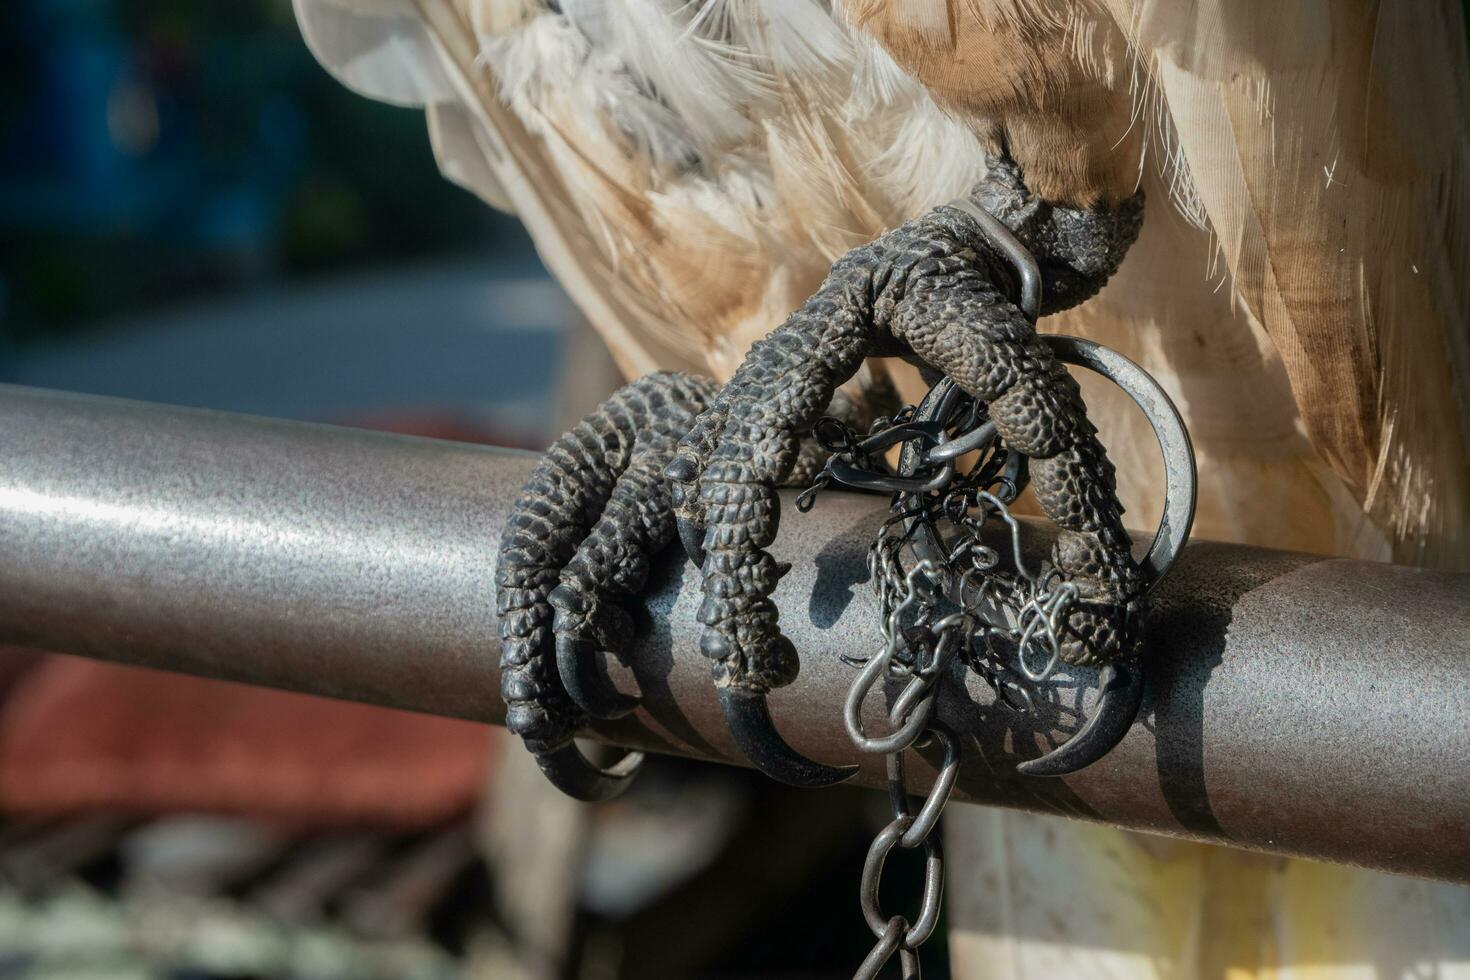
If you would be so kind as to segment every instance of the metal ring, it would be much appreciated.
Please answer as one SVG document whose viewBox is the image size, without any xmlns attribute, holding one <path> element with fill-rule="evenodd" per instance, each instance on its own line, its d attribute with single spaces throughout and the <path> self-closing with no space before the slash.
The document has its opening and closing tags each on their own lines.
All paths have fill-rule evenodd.
<svg viewBox="0 0 1470 980">
<path fill-rule="evenodd" d="M 1037 623 L 1044 618 L 1038 613 L 1033 614 L 1017 642 L 1017 663 L 1024 676 L 1034 683 L 1043 683 L 1051 677 L 1060 661 L 1060 646 L 1055 640 L 1053 631 L 1050 656 L 1044 666 L 1038 672 L 1032 669 L 1026 658 L 1026 654 L 1034 635 Z"/>
<path fill-rule="evenodd" d="M 1094 371 L 1122 389 L 1144 413 L 1153 430 L 1163 455 L 1166 479 L 1165 504 L 1160 523 L 1146 555 L 1139 564 L 1146 581 L 1145 593 L 1152 589 L 1177 559 L 1189 537 L 1196 506 L 1197 472 L 1193 449 L 1185 424 L 1177 408 L 1159 383 L 1136 363 L 1114 350 L 1093 341 L 1066 335 L 1042 335 L 1060 361 Z"/>
<path fill-rule="evenodd" d="M 860 889 L 860 904 L 864 917 L 875 936 L 883 938 L 892 921 L 884 917 L 879 908 L 879 889 L 883 867 L 892 848 L 897 845 L 913 822 L 912 818 L 896 818 L 876 836 L 870 847 L 865 860 Z M 923 944 L 930 936 L 937 925 L 942 897 L 943 871 L 942 851 L 938 836 L 929 836 L 922 842 L 925 853 L 925 881 L 919 916 L 903 936 L 902 944 L 911 949 Z"/>
<path fill-rule="evenodd" d="M 856 971 L 853 980 L 875 980 L 892 955 L 899 949 L 904 934 L 908 928 L 908 922 L 901 916 L 894 916 L 886 925 L 877 943 Z"/>
<path fill-rule="evenodd" d="M 976 220 L 988 238 L 1006 257 L 1012 264 L 1019 276 L 1021 293 L 1018 306 L 1033 324 L 1039 319 L 1042 291 L 1042 283 L 1038 264 L 1034 256 L 1016 237 L 1013 231 L 998 218 L 969 199 L 961 197 L 946 205 L 960 210 Z"/>
<path fill-rule="evenodd" d="M 891 474 L 874 473 L 835 459 L 828 464 L 828 470 L 834 480 L 852 489 L 876 491 L 882 493 L 928 493 L 942 488 L 953 478 L 955 470 L 953 461 L 945 462 L 935 474 L 925 477 L 898 477 Z"/>
<path fill-rule="evenodd" d="M 878 679 L 885 674 L 892 655 L 891 646 L 868 662 L 850 688 L 844 706 L 844 722 L 850 738 L 861 751 L 879 754 L 901 751 L 913 743 L 922 732 L 934 710 L 935 701 L 932 697 L 921 700 L 910 717 L 895 731 L 885 736 L 875 738 L 867 736 L 861 718 L 861 707 Z"/>
<path fill-rule="evenodd" d="M 912 817 L 912 824 L 899 840 L 899 846 L 910 849 L 919 846 L 932 832 L 957 781 L 959 756 L 957 739 L 947 728 L 937 724 L 928 728 L 928 733 L 936 736 L 943 743 L 944 754 L 937 778 L 916 815 L 908 813 L 909 795 L 906 790 L 905 767 L 902 753 L 892 753 L 887 758 L 887 771 L 891 809 L 896 817 Z"/>
<path fill-rule="evenodd" d="M 889 720 L 891 725 L 900 726 L 900 730 L 906 730 L 912 722 L 912 712 L 924 709 L 923 701 L 932 696 L 932 689 L 937 680 L 935 676 L 927 676 L 915 671 L 909 674 L 909 678 L 890 708 Z M 914 734 L 914 742 L 921 736 L 922 732 Z"/>
<path fill-rule="evenodd" d="M 1155 434 L 1164 458 L 1166 480 L 1165 504 L 1161 520 L 1145 557 L 1138 563 L 1145 582 L 1144 595 L 1152 589 L 1177 559 L 1188 539 L 1196 506 L 1197 472 L 1192 445 L 1179 410 L 1156 380 L 1133 361 L 1105 346 L 1086 339 L 1064 335 L 1040 335 L 1060 361 L 1096 372 L 1119 387 L 1143 412 Z M 956 385 L 947 377 L 938 382 L 919 406 L 918 418 L 926 411 L 925 405 L 947 404 Z M 923 461 L 910 443 L 900 457 L 899 474 Z M 921 550 L 928 542 L 915 538 L 921 557 L 932 557 Z"/>
<path fill-rule="evenodd" d="M 931 448 L 926 455 L 926 462 L 937 465 L 951 461 L 964 454 L 985 447 L 997 437 L 996 423 L 988 421 L 950 441 L 940 443 Z"/>
</svg>

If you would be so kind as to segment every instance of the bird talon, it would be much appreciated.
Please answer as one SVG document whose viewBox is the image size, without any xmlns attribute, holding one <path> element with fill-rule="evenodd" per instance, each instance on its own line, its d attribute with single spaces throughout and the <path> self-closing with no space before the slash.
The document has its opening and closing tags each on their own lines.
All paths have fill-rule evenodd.
<svg viewBox="0 0 1470 980">
<path fill-rule="evenodd" d="M 556 640 L 555 654 L 558 673 L 569 697 L 592 718 L 600 720 L 614 720 L 624 716 L 637 708 L 640 703 L 638 698 L 619 691 L 597 665 L 596 644 L 573 635 L 559 635 Z"/>
<path fill-rule="evenodd" d="M 701 523 L 676 512 L 676 526 L 679 539 L 689 561 L 697 568 L 703 569 L 706 557 L 704 545 L 705 530 Z"/>
<path fill-rule="evenodd" d="M 534 746 L 532 750 L 539 767 L 550 782 L 567 795 L 584 802 L 600 802 L 615 798 L 624 791 L 641 768 L 644 759 L 643 752 L 628 751 L 613 765 L 605 768 L 596 766 L 585 757 L 575 743 L 569 740 L 556 748 L 538 751 Z"/>
<path fill-rule="evenodd" d="M 816 762 L 796 751 L 779 734 L 770 715 L 766 694 L 726 682 L 718 688 L 718 694 L 727 727 L 743 755 L 759 770 L 776 781 L 798 788 L 820 788 L 846 781 L 857 771 L 858 766 L 836 767 Z"/>
<path fill-rule="evenodd" d="M 1059 777 L 1079 771 L 1103 758 L 1126 736 L 1141 707 L 1145 686 L 1145 673 L 1137 662 L 1108 664 L 1101 669 L 1098 680 L 1100 693 L 1097 705 L 1081 729 L 1072 738 L 1044 756 L 1018 764 L 1017 771 L 1026 776 Z"/>
</svg>

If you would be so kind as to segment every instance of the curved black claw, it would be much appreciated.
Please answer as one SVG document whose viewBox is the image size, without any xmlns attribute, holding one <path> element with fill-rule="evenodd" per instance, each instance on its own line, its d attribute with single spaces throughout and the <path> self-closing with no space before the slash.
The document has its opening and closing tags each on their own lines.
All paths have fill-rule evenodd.
<svg viewBox="0 0 1470 980">
<path fill-rule="evenodd" d="M 740 750 L 757 769 L 778 782 L 800 788 L 819 788 L 847 780 L 857 770 L 856 766 L 832 767 L 807 758 L 790 747 L 778 733 L 771 718 L 765 695 L 742 687 L 725 685 L 717 689 L 727 727 Z M 678 513 L 678 499 L 676 490 L 676 524 L 681 542 L 691 562 L 698 568 L 703 568 L 705 557 L 704 541 L 705 529 L 699 522 Z M 694 461 L 679 455 L 663 472 L 666 478 L 677 483 L 692 481 L 696 474 Z M 719 660 L 725 656 L 717 637 L 706 634 L 700 649 L 712 659 Z"/>
<path fill-rule="evenodd" d="M 696 492 L 686 488 L 698 476 L 698 464 L 687 456 L 675 456 L 662 472 L 664 478 L 674 484 L 675 519 L 678 536 L 688 558 L 696 568 L 702 568 L 705 560 L 704 538 L 705 532 L 704 526 L 682 513 L 682 494 Z"/>
<path fill-rule="evenodd" d="M 586 802 L 599 802 L 618 797 L 628 786 L 643 764 L 643 752 L 628 751 L 613 765 L 604 769 L 590 763 L 574 742 L 568 742 L 558 748 L 548 751 L 535 753 L 536 760 L 543 773 L 561 791 L 574 798 Z"/>
<path fill-rule="evenodd" d="M 1145 675 L 1139 664 L 1109 664 L 1099 672 L 1100 696 L 1097 706 L 1081 730 L 1065 743 L 1044 756 L 1019 764 L 1017 770 L 1027 776 L 1061 776 L 1076 772 L 1099 760 L 1116 746 L 1129 730 L 1140 709 L 1145 686 Z"/>
<path fill-rule="evenodd" d="M 816 762 L 802 755 L 789 746 L 775 729 L 764 694 L 740 688 L 727 686 L 717 689 L 727 727 L 743 754 L 762 772 L 776 781 L 799 788 L 820 788 L 841 782 L 851 777 L 857 770 L 858 766 L 834 767 Z"/>
<path fill-rule="evenodd" d="M 680 515 L 676 515 L 676 525 L 681 543 L 689 560 L 697 568 L 702 568 L 706 557 L 703 542 L 706 528 L 691 519 Z"/>
<path fill-rule="evenodd" d="M 624 716 L 634 710 L 640 703 L 638 698 L 619 691 L 597 665 L 596 649 L 593 643 L 571 636 L 564 635 L 556 637 L 555 654 L 558 673 L 569 697 L 591 717 L 600 720 L 613 720 Z"/>
</svg>

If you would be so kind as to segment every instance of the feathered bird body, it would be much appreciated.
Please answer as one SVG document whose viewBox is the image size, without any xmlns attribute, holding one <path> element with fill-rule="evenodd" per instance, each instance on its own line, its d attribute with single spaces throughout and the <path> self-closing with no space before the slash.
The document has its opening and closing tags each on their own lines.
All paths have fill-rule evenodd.
<svg viewBox="0 0 1470 980">
<path fill-rule="evenodd" d="M 1116 346 L 1161 378 L 1184 406 L 1204 472 L 1199 529 L 1204 536 L 1463 566 L 1470 509 L 1465 394 L 1470 378 L 1466 252 L 1467 81 L 1458 5 L 1237 2 L 1154 3 L 1143 0 L 848 0 L 833 7 L 804 0 L 297 0 L 307 39 L 346 82 L 373 95 L 428 105 L 434 144 L 447 175 L 524 217 L 545 257 L 631 376 L 660 368 L 695 368 L 726 379 L 749 347 L 803 300 L 843 252 L 969 189 L 984 175 L 987 155 L 1004 147 L 1043 197 L 1076 205 L 1121 199 L 1142 184 L 1154 201 L 1142 240 L 1102 298 L 1044 325 Z M 1154 516 L 1152 447 L 1141 422 L 1098 394 L 1094 408 L 1139 524 Z"/>
<path fill-rule="evenodd" d="M 434 148 L 445 175 L 524 219 L 548 266 L 580 305 L 628 375 L 688 368 L 727 379 L 750 347 L 798 306 L 846 251 L 973 188 L 997 152 L 1014 158 L 1039 196 L 1076 207 L 1117 202 L 1143 187 L 1150 202 L 1142 234 L 1109 286 L 1088 304 L 1042 322 L 1042 329 L 1088 336 L 1130 355 L 1166 385 L 1187 416 L 1202 474 L 1197 532 L 1205 537 L 1457 567 L 1470 566 L 1470 93 L 1461 5 L 1455 0 L 1395 4 L 1350 0 L 712 0 L 295 0 L 303 32 L 319 58 L 347 84 L 379 99 L 426 106 Z M 1090 409 L 1114 460 L 1134 524 L 1145 527 L 1159 512 L 1157 455 L 1143 419 L 1084 380 Z M 872 364 L 910 383 L 903 365 Z"/>
</svg>

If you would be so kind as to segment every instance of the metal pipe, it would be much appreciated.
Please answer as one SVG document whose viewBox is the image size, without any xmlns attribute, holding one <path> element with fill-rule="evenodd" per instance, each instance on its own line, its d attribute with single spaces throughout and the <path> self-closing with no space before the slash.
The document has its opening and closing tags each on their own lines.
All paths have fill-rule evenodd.
<svg viewBox="0 0 1470 980">
<path fill-rule="evenodd" d="M 501 721 L 492 569 L 500 527 L 533 458 L 461 444 L 0 386 L 0 642 L 492 722 Z M 1076 723 L 1068 703 L 1027 723 L 1000 710 L 979 680 L 942 701 L 939 716 L 961 735 L 964 759 L 957 795 L 962 799 L 1082 817 L 1142 830 L 1453 880 L 1470 881 L 1470 576 L 1197 542 L 1158 590 L 1150 631 L 1152 675 L 1141 722 L 1105 761 L 1065 780 L 1028 779 L 1012 773 L 1016 759 L 1037 755 L 1050 727 Z M 825 762 L 862 764 L 861 782 L 882 785 L 881 759 L 857 757 L 841 726 L 841 704 L 855 672 L 838 658 L 871 650 L 877 623 L 863 561 L 884 501 L 832 493 L 808 516 L 788 507 L 775 556 L 794 565 L 776 593 L 784 628 L 803 655 L 800 678 L 770 697 L 777 724 L 795 748 Z M 609 665 L 620 687 L 640 690 L 646 707 L 598 735 L 657 751 L 736 762 L 697 642 L 695 578 L 675 547 L 656 568 L 631 666 Z M 917 790 L 933 776 L 927 760 L 908 767 Z M 873 697 L 871 726 L 881 725 L 882 698 Z"/>
</svg>

